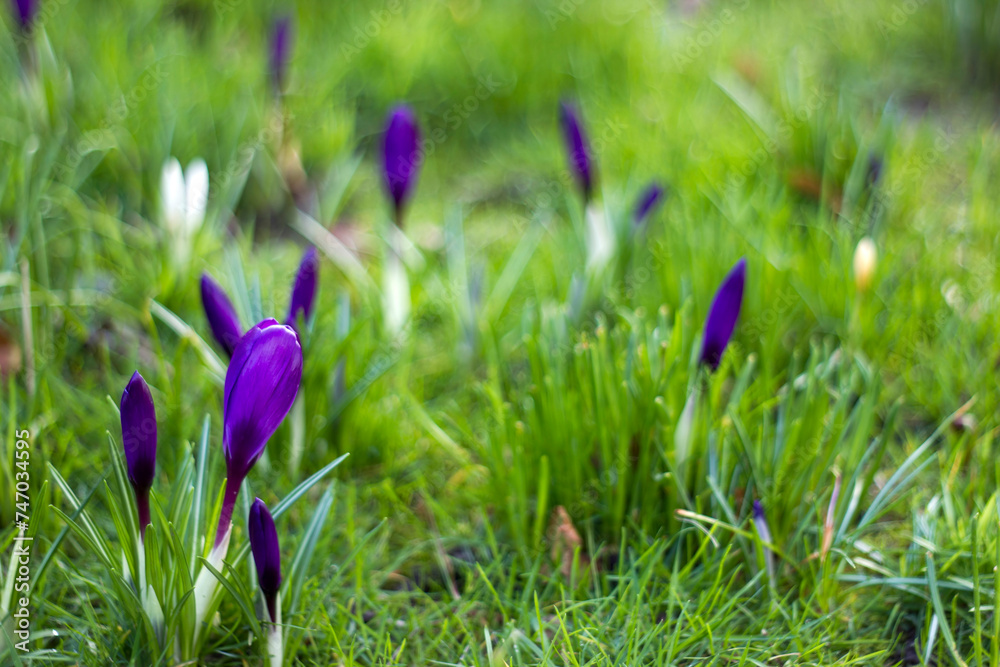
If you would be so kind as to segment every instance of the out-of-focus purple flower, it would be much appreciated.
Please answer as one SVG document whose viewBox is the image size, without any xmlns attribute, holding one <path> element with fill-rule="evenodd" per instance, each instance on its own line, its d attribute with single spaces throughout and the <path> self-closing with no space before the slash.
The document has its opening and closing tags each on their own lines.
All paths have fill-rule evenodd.
<svg viewBox="0 0 1000 667">
<path fill-rule="evenodd" d="M 882 158 L 876 154 L 871 154 L 868 159 L 867 174 L 867 181 L 869 185 L 873 186 L 877 185 L 880 180 L 884 164 Z"/>
<path fill-rule="evenodd" d="M 657 206 L 661 204 L 666 193 L 665 188 L 658 183 L 653 182 L 642 193 L 638 200 L 633 218 L 633 225 L 637 228 L 642 227 L 645 223 L 648 217 Z"/>
<path fill-rule="evenodd" d="M 303 321 L 308 322 L 312 314 L 316 291 L 319 260 L 316 248 L 310 247 L 304 254 L 295 278 L 292 292 L 289 312 L 287 320 L 288 325 L 295 327 L 297 323 L 298 313 L 302 313 Z"/>
<path fill-rule="evenodd" d="M 21 30 L 26 32 L 30 29 L 38 10 L 39 0 L 12 0 L 13 10 Z"/>
<path fill-rule="evenodd" d="M 243 334 L 243 330 L 234 307 L 222 287 L 206 273 L 201 276 L 201 294 L 204 310 L 213 336 L 231 358 Z"/>
<path fill-rule="evenodd" d="M 154 480 L 157 439 L 157 429 L 154 403 L 148 385 L 137 370 L 131 378 L 123 392 L 120 403 L 120 411 L 124 450 L 129 480 L 134 490 L 138 513 L 140 535 L 144 537 L 146 526 L 150 523 L 149 502 L 149 493 Z"/>
<path fill-rule="evenodd" d="M 402 210 L 415 184 L 422 157 L 419 147 L 420 141 L 420 133 L 415 114 L 411 108 L 403 104 L 391 110 L 388 119 L 383 144 L 383 157 L 384 177 L 394 208 L 395 221 L 397 225 L 402 226 Z"/>
<path fill-rule="evenodd" d="M 275 93 L 279 95 L 284 92 L 286 82 L 288 65 L 292 48 L 293 30 L 291 16 L 280 16 L 274 23 L 272 27 L 270 44 L 269 63 L 271 80 Z"/>
<path fill-rule="evenodd" d="M 570 168 L 576 179 L 586 202 L 590 201 L 593 188 L 594 168 L 591 151 L 583 129 L 579 114 L 574 106 L 569 101 L 561 101 L 559 118 L 565 142 Z"/>
<path fill-rule="evenodd" d="M 227 469 L 227 478 L 219 524 L 216 534 L 216 546 L 220 544 L 228 533 L 233 509 L 242 483 L 247 474 L 263 453 L 265 445 L 283 420 L 292 406 L 300 385 L 302 368 L 302 352 L 298 337 L 293 329 L 269 318 L 257 324 L 244 335 L 235 350 L 225 378 L 223 413 L 223 446 Z"/>
<path fill-rule="evenodd" d="M 725 278 L 719 288 L 714 298 L 706 321 L 700 358 L 700 362 L 709 366 L 714 370 L 717 368 L 733 333 L 741 309 L 746 273 L 746 260 L 742 257 Z"/>
<path fill-rule="evenodd" d="M 264 596 L 272 623 L 278 622 L 276 604 L 277 596 L 281 583 L 281 558 L 280 547 L 273 519 L 267 506 L 257 497 L 250 508 L 248 531 L 250 543 L 258 578 L 258 584 Z"/>
<path fill-rule="evenodd" d="M 767 544 L 773 544 L 773 542 L 766 519 L 763 507 L 759 500 L 754 500 L 753 505 L 753 522 L 761 541 Z M 773 581 L 774 573 L 774 563 L 773 552 L 768 546 L 764 547 L 765 560 L 769 576 Z"/>
</svg>

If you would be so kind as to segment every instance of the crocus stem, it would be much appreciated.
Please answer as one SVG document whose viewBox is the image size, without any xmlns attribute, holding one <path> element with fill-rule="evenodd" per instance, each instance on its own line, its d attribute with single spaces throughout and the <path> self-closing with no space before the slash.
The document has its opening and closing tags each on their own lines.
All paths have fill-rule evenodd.
<svg viewBox="0 0 1000 667">
<path fill-rule="evenodd" d="M 410 288 L 405 266 L 401 257 L 401 242 L 395 234 L 391 234 L 385 257 L 384 276 L 384 303 L 386 327 L 391 334 L 399 333 L 405 325 L 410 313 Z"/>
<path fill-rule="evenodd" d="M 283 635 L 280 604 L 280 594 L 276 594 L 274 599 L 267 601 L 269 613 L 272 622 L 269 628 L 267 628 L 267 646 L 269 662 L 270 667 L 283 667 Z"/>
<path fill-rule="evenodd" d="M 136 501 L 139 524 L 140 540 L 140 552 L 144 543 L 146 528 L 151 522 L 150 518 L 149 495 L 149 489 L 136 492 Z"/>
<path fill-rule="evenodd" d="M 231 477 L 227 478 L 219 521 L 216 531 L 215 543 L 214 548 L 217 549 L 225 538 L 226 539 L 231 528 L 231 523 L 232 515 L 242 482 Z"/>
</svg>

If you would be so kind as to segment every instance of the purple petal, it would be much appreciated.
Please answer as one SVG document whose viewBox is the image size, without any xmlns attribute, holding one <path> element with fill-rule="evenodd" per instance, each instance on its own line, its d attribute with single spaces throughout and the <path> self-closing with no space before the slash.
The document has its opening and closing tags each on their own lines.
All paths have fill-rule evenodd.
<svg viewBox="0 0 1000 667">
<path fill-rule="evenodd" d="M 590 201 L 593 187 L 593 162 L 590 148 L 584 133 L 579 115 L 575 107 L 567 101 L 563 101 L 560 105 L 559 119 L 563 134 L 569 161 L 569 165 L 580 187 L 585 201 Z"/>
<path fill-rule="evenodd" d="M 22 30 L 28 30 L 37 13 L 38 5 L 38 0 L 13 0 L 12 4 L 15 15 Z"/>
<path fill-rule="evenodd" d="M 136 370 L 123 392 L 120 403 L 120 411 L 124 450 L 129 480 L 134 490 L 137 508 L 140 531 L 140 536 L 144 538 L 146 526 L 150 523 L 149 502 L 149 492 L 154 480 L 157 439 L 157 428 L 154 403 L 148 386 L 140 374 Z"/>
<path fill-rule="evenodd" d="M 666 191 L 664 187 L 657 183 L 652 183 L 644 190 L 639 199 L 636 208 L 633 219 L 633 223 L 635 227 L 639 227 L 643 225 L 650 214 L 662 201 Z"/>
<path fill-rule="evenodd" d="M 242 336 L 243 330 L 235 310 L 231 302 L 222 287 L 217 283 L 206 273 L 201 276 L 201 297 L 206 316 L 213 336 L 230 358 Z"/>
<path fill-rule="evenodd" d="M 398 106 L 390 112 L 385 133 L 383 147 L 383 162 L 385 182 L 394 205 L 397 225 L 401 222 L 401 211 L 413 188 L 422 158 L 419 148 L 420 134 L 414 112 L 408 106 Z"/>
<path fill-rule="evenodd" d="M 300 311 L 304 322 L 309 322 L 312 313 L 316 292 L 319 261 L 316 249 L 310 247 L 304 254 L 294 281 L 289 312 L 287 320 L 288 325 L 295 327 Z"/>
<path fill-rule="evenodd" d="M 701 363 L 708 364 L 713 370 L 717 368 L 733 333 L 741 309 L 746 271 L 746 260 L 742 257 L 723 281 L 714 298 L 706 322 L 700 359 Z"/>
<path fill-rule="evenodd" d="M 121 421 L 124 449 L 130 483 L 138 491 L 148 490 L 152 485 L 155 473 L 155 464 L 157 440 L 157 428 L 154 403 L 148 386 L 137 370 L 131 378 L 122 394 L 120 405 Z"/>
<path fill-rule="evenodd" d="M 226 458 L 228 479 L 234 483 L 241 482 L 261 455 L 267 442 L 290 410 L 300 385 L 302 366 L 302 350 L 297 336 L 293 329 L 274 320 L 265 320 L 248 331 L 237 346 L 227 372 L 224 391 L 223 446 Z"/>
<path fill-rule="evenodd" d="M 266 599 L 272 622 L 276 621 L 275 601 L 281 582 L 281 558 L 280 547 L 273 519 L 267 507 L 260 499 L 256 498 L 250 509 L 248 527 L 249 539 L 257 573 L 259 586 Z"/>
<path fill-rule="evenodd" d="M 275 21 L 272 27 L 269 64 L 272 83 L 276 92 L 280 94 L 284 90 L 292 43 L 292 22 L 290 16 L 282 16 Z"/>
</svg>

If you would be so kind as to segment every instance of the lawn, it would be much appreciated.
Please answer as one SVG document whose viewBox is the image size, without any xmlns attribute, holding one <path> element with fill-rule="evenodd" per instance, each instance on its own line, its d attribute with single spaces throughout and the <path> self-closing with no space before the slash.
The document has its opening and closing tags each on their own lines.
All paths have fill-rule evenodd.
<svg viewBox="0 0 1000 667">
<path fill-rule="evenodd" d="M 997 451 L 1000 278 L 998 274 L 1000 11 L 998 0 L 464 0 L 335 2 L 262 0 L 11 0 L 0 16 L 0 665 L 749 665 L 1000 665 L 1000 505 Z M 645 212 L 639 204 L 652 185 L 664 193 Z"/>
</svg>

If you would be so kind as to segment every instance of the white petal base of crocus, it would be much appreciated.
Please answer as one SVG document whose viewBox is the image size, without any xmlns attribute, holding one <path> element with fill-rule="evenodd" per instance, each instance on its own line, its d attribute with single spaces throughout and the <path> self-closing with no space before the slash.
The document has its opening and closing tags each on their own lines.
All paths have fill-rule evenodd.
<svg viewBox="0 0 1000 667">
<path fill-rule="evenodd" d="M 397 334 L 402 330 L 409 318 L 411 305 L 410 287 L 406 270 L 398 254 L 393 248 L 389 248 L 386 253 L 383 277 L 384 318 L 387 331 L 391 334 Z"/>
<path fill-rule="evenodd" d="M 270 667 L 282 667 L 283 663 L 283 636 L 280 594 L 278 594 L 276 602 L 276 620 L 267 630 L 267 643 L 268 659 Z"/>
<path fill-rule="evenodd" d="M 608 219 L 603 210 L 594 204 L 589 204 L 585 211 L 587 235 L 586 242 L 588 255 L 587 266 L 588 270 L 599 270 L 606 266 L 614 255 L 616 243 L 615 236 Z"/>
<path fill-rule="evenodd" d="M 218 586 L 218 581 L 215 575 L 205 567 L 201 567 L 195 583 L 194 594 L 196 609 L 196 636 L 206 618 L 208 610 L 212 602 Z M 216 570 L 221 572 L 224 559 L 227 553 L 232 531 L 231 523 L 222 541 L 212 549 L 207 559 L 208 563 Z"/>
<path fill-rule="evenodd" d="M 688 390 L 688 396 L 675 430 L 674 439 L 675 465 L 679 475 L 682 475 L 683 468 L 690 452 L 694 423 L 699 397 L 701 392 L 693 387 Z"/>
<path fill-rule="evenodd" d="M 142 600 L 144 610 L 153 627 L 159 641 L 162 641 L 164 637 L 165 620 L 161 605 L 152 586 L 148 585 Z"/>
</svg>

